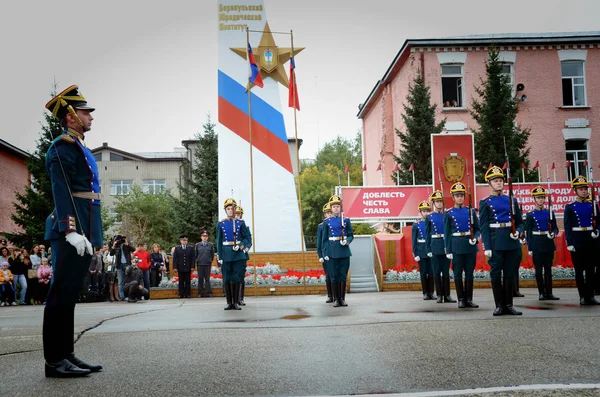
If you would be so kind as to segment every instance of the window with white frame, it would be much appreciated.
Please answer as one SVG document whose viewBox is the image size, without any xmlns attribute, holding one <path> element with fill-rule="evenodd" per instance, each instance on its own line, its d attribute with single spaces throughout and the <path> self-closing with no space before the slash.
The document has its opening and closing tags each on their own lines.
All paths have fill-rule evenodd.
<svg viewBox="0 0 600 397">
<path fill-rule="evenodd" d="M 111 190 L 110 194 L 113 195 L 127 195 L 130 193 L 133 182 L 132 180 L 111 180 Z"/>
<path fill-rule="evenodd" d="M 561 61 L 562 81 L 563 106 L 586 106 L 585 79 L 584 61 L 575 60 L 575 61 Z"/>
<path fill-rule="evenodd" d="M 441 67 L 442 93 L 443 107 L 446 108 L 458 107 L 460 108 L 464 107 L 463 98 L 463 89 L 464 85 L 463 70 L 463 64 L 443 64 Z"/>
<path fill-rule="evenodd" d="M 155 179 L 151 180 L 143 180 L 143 191 L 144 193 L 155 194 L 164 193 L 166 190 L 166 183 L 164 179 L 159 180 Z"/>
<path fill-rule="evenodd" d="M 505 76 L 506 76 L 508 85 L 511 87 L 513 93 L 513 97 L 515 95 L 514 82 L 514 66 L 512 63 L 508 63 L 504 62 L 506 63 L 502 63 L 502 70 L 501 74 Z"/>
<path fill-rule="evenodd" d="M 567 171 L 569 180 L 571 180 L 579 175 L 588 176 L 588 161 L 589 157 L 588 148 L 588 140 L 565 140 L 566 150 L 566 160 L 571 163 Z"/>
</svg>

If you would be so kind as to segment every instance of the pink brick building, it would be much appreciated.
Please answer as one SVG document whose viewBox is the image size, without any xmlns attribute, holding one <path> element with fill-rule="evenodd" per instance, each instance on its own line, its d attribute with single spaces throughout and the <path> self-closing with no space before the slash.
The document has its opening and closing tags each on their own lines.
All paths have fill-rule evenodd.
<svg viewBox="0 0 600 397">
<path fill-rule="evenodd" d="M 15 211 L 12 204 L 15 200 L 15 192 L 24 192 L 24 187 L 30 183 L 30 175 L 26 165 L 26 160 L 29 156 L 29 154 L 5 141 L 0 138 L 0 236 L 7 232 L 13 233 L 21 231 L 19 227 L 14 224 L 11 219 L 11 214 Z"/>
<path fill-rule="evenodd" d="M 438 105 L 436 117 L 438 121 L 447 118 L 445 129 L 447 133 L 471 131 L 478 127 L 468 112 L 476 85 L 480 85 L 480 77 L 485 76 L 485 63 L 490 46 L 494 45 L 500 52 L 500 58 L 514 88 L 515 95 L 523 100 L 516 120 L 520 127 L 531 127 L 529 144 L 531 165 L 539 160 L 544 182 L 546 177 L 546 165 L 556 164 L 557 181 L 566 181 L 568 175 L 586 175 L 588 171 L 585 161 L 597 168 L 600 163 L 600 32 L 563 33 L 482 35 L 433 39 L 407 40 L 404 44 L 383 76 L 376 84 L 364 103 L 360 105 L 358 116 L 363 122 L 363 162 L 368 166 L 364 176 L 364 186 L 381 185 L 381 171 L 376 171 L 378 164 L 382 164 L 385 185 L 396 184 L 391 176 L 394 166 L 393 154 L 399 154 L 400 143 L 394 129 L 404 131 L 405 127 L 401 116 L 408 92 L 408 86 L 419 70 L 423 71 L 426 84 L 430 87 L 432 100 Z M 573 161 L 568 172 L 566 166 L 567 160 Z M 600 169 L 594 169 L 600 177 Z"/>
</svg>

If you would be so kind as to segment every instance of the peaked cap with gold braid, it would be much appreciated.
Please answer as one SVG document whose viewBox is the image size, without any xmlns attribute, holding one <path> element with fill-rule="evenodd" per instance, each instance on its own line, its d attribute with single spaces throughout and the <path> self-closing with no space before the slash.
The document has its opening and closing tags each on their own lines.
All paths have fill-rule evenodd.
<svg viewBox="0 0 600 397">
<path fill-rule="evenodd" d="M 57 95 L 46 104 L 45 107 L 52 112 L 53 115 L 59 119 L 63 119 L 68 112 L 73 116 L 77 123 L 83 126 L 83 124 L 74 110 L 87 110 L 91 112 L 95 110 L 95 108 L 88 106 L 87 101 L 80 92 L 77 85 L 72 85 Z"/>
</svg>

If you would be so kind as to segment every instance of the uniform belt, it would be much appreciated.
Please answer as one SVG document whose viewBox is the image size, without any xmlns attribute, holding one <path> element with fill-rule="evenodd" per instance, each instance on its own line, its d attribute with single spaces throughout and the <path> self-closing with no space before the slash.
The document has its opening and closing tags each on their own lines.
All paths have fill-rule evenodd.
<svg viewBox="0 0 600 397">
<path fill-rule="evenodd" d="M 535 235 L 545 235 L 548 233 L 544 231 L 532 231 L 532 234 Z"/>
<path fill-rule="evenodd" d="M 426 240 L 424 239 L 417 239 L 417 243 L 426 243 Z"/>
<path fill-rule="evenodd" d="M 225 246 L 232 246 L 237 244 L 233 242 L 229 242 L 229 241 L 227 242 L 223 242 L 222 245 Z"/>
<path fill-rule="evenodd" d="M 470 235 L 470 232 L 456 232 L 452 233 L 452 236 L 465 236 Z"/>
<path fill-rule="evenodd" d="M 592 231 L 593 229 L 593 227 L 589 226 L 591 227 L 574 227 L 570 230 L 575 231 Z"/>
<path fill-rule="evenodd" d="M 72 196 L 74 197 L 86 199 L 95 200 L 101 200 L 101 195 L 100 193 L 88 192 L 72 192 Z"/>
<path fill-rule="evenodd" d="M 336 241 L 344 239 L 340 236 L 335 236 L 337 237 L 329 237 L 330 242 L 331 241 Z"/>
<path fill-rule="evenodd" d="M 511 223 L 509 222 L 505 223 L 493 223 L 489 224 L 489 227 L 492 228 L 504 228 L 511 227 Z"/>
<path fill-rule="evenodd" d="M 433 234 L 432 233 L 431 238 L 443 238 L 444 235 L 442 234 Z"/>
</svg>

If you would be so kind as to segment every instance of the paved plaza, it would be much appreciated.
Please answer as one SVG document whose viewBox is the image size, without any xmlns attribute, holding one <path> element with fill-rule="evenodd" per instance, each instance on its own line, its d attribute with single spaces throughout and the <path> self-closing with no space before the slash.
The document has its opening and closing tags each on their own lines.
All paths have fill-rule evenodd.
<svg viewBox="0 0 600 397">
<path fill-rule="evenodd" d="M 136 303 L 95 303 L 78 305 L 76 311 L 77 354 L 82 359 L 104 365 L 105 370 L 82 379 L 48 379 L 44 378 L 41 333 L 43 306 L 9 307 L 0 309 L 0 365 L 2 376 L 0 395 L 23 396 L 114 396 L 129 395 L 152 396 L 298 396 L 391 394 L 423 396 L 449 395 L 540 396 L 598 396 L 600 379 L 600 307 L 579 307 L 576 289 L 556 289 L 560 302 L 539 302 L 535 289 L 521 289 L 526 298 L 516 298 L 515 302 L 524 315 L 519 317 L 494 317 L 491 289 L 475 289 L 474 301 L 480 304 L 480 309 L 460 310 L 454 305 L 422 300 L 419 292 L 347 294 L 348 308 L 336 308 L 324 303 L 324 296 L 247 297 L 247 306 L 241 311 L 223 311 L 224 298 L 173 300 L 154 300 Z M 533 385 L 561 386 L 581 383 L 580 389 L 528 390 Z M 475 390 L 469 394 L 466 390 L 476 388 L 500 388 Z M 519 385 L 526 389 L 507 388 Z"/>
</svg>

